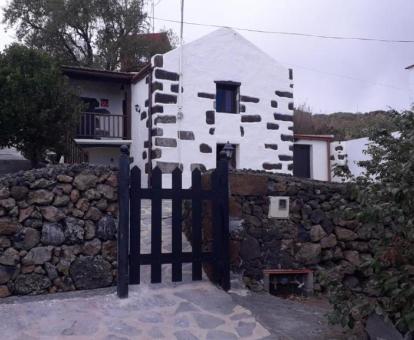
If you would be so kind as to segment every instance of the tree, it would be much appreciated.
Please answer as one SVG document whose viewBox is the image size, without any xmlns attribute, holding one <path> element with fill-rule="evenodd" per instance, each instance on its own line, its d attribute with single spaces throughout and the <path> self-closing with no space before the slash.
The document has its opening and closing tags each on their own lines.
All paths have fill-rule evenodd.
<svg viewBox="0 0 414 340">
<path fill-rule="evenodd" d="M 148 32 L 149 25 L 143 8 L 144 0 L 47 0 L 43 1 L 33 0 L 12 0 L 4 12 L 4 22 L 10 26 L 16 26 L 17 37 L 28 46 L 43 50 L 59 59 L 63 64 L 103 68 L 109 70 L 119 69 L 121 64 L 121 57 L 130 50 L 131 37 L 135 37 Z M 136 47 L 145 49 L 148 42 L 141 39 Z"/>
<path fill-rule="evenodd" d="M 44 159 L 47 151 L 53 151 L 59 155 L 64 153 L 68 134 L 75 129 L 82 107 L 78 97 L 62 74 L 59 66 L 52 58 L 41 52 L 20 45 L 14 44 L 0 54 L 0 147 L 16 147 L 27 158 L 31 161 L 34 167 L 38 166 L 39 162 Z"/>
<path fill-rule="evenodd" d="M 363 225 L 374 236 L 371 242 L 372 259 L 362 263 L 358 270 L 364 280 L 362 290 L 354 290 L 341 282 L 331 282 L 331 301 L 334 307 L 333 321 L 340 322 L 345 326 L 353 327 L 357 323 L 362 321 L 373 312 L 383 315 L 391 320 L 402 333 L 414 332 L 414 111 L 407 111 L 399 114 L 395 112 L 390 117 L 399 134 L 392 134 L 386 129 L 376 129 L 371 132 L 370 138 L 372 142 L 367 151 L 371 159 L 360 164 L 365 167 L 366 172 L 363 177 L 355 178 L 351 186 L 355 196 L 360 204 L 359 219 Z"/>
</svg>

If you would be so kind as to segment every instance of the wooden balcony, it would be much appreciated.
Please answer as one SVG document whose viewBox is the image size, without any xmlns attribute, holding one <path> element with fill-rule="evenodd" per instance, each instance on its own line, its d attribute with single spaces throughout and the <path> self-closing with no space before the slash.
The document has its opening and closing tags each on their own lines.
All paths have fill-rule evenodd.
<svg viewBox="0 0 414 340">
<path fill-rule="evenodd" d="M 83 139 L 128 139 L 128 116 L 122 115 L 101 113 L 87 112 L 83 112 L 81 115 L 78 127 L 76 133 L 76 138 Z"/>
</svg>

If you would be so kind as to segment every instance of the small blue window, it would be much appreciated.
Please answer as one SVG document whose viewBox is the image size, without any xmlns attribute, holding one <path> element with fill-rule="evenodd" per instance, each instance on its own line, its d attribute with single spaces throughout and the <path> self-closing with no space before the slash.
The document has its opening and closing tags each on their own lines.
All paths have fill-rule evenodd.
<svg viewBox="0 0 414 340">
<path fill-rule="evenodd" d="M 221 83 L 218 82 L 216 85 L 216 112 L 234 113 L 238 113 L 238 102 L 239 84 Z"/>
</svg>

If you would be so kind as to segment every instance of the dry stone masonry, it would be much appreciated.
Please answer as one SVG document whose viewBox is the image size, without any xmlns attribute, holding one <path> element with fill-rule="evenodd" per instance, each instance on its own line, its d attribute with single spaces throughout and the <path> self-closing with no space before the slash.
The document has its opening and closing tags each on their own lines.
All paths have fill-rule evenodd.
<svg viewBox="0 0 414 340">
<path fill-rule="evenodd" d="M 333 278 L 342 279 L 344 283 L 361 290 L 365 275 L 357 270 L 357 265 L 372 256 L 371 247 L 376 241 L 375 230 L 381 226 L 360 225 L 356 218 L 359 206 L 352 198 L 346 184 L 322 182 L 302 179 L 280 174 L 252 171 L 235 171 L 230 173 L 229 181 L 230 187 L 230 238 L 231 266 L 233 271 L 242 273 L 248 287 L 259 291 L 264 289 L 263 269 L 299 269 L 308 268 L 315 271 L 315 291 L 323 291 L 327 282 Z M 289 197 L 289 217 L 285 219 L 269 217 L 270 197 Z M 211 207 L 205 204 L 203 208 L 204 243 L 206 247 L 211 246 L 211 226 L 212 220 Z M 191 240 L 191 206 L 185 204 L 184 231 Z M 207 188 L 210 184 L 210 171 L 202 176 L 203 186 Z"/>
<path fill-rule="evenodd" d="M 117 194 L 117 174 L 113 169 L 102 167 L 95 167 L 83 165 L 69 166 L 60 165 L 15 174 L 0 178 L 0 296 L 35 294 L 105 287 L 115 283 L 116 270 Z"/>
</svg>

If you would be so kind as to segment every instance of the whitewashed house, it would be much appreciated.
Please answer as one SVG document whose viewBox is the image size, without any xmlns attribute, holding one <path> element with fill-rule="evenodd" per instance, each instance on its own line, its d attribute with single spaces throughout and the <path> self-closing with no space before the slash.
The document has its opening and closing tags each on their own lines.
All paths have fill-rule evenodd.
<svg viewBox="0 0 414 340">
<path fill-rule="evenodd" d="M 167 188 L 170 184 L 170 174 L 177 165 L 183 170 L 183 185 L 189 187 L 193 168 L 207 169 L 215 168 L 219 152 L 226 142 L 231 143 L 236 149 L 232 163 L 233 168 L 264 170 L 292 174 L 293 168 L 293 88 L 292 71 L 284 67 L 232 29 L 220 29 L 182 47 L 182 77 L 180 81 L 180 49 L 175 49 L 162 55 L 155 55 L 149 64 L 138 73 L 127 73 L 100 71 L 76 68 L 66 68 L 65 72 L 80 89 L 81 96 L 91 103 L 92 114 L 85 113 L 75 141 L 92 163 L 117 163 L 117 151 L 120 144 L 129 144 L 134 164 L 142 169 L 142 183 L 147 183 L 153 168 L 158 165 L 163 172 L 163 182 Z M 182 92 L 178 93 L 181 82 Z"/>
</svg>

